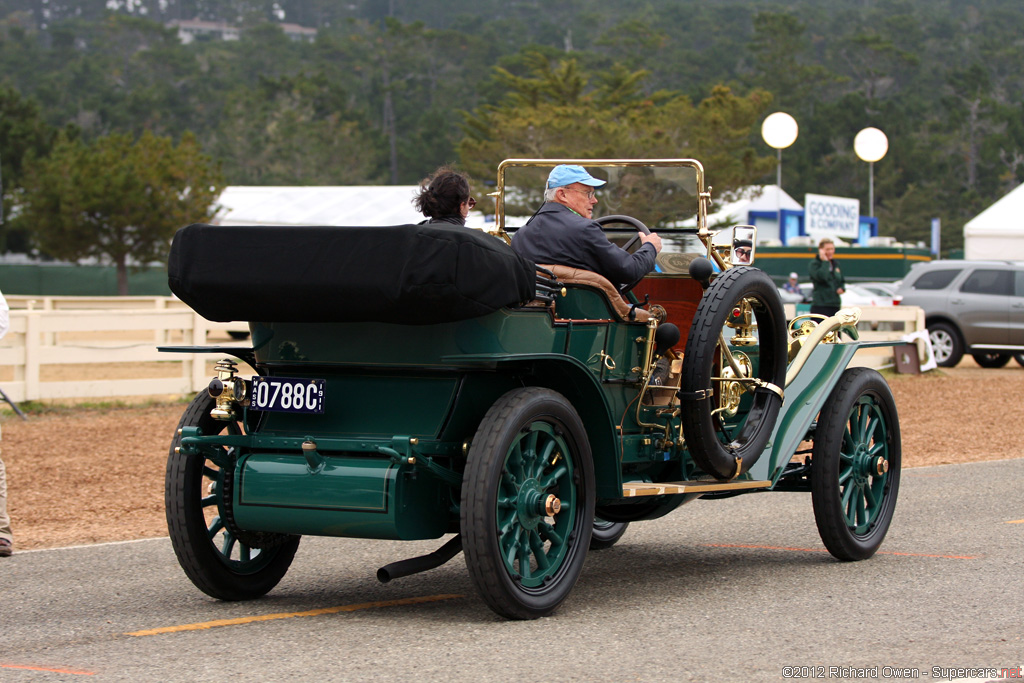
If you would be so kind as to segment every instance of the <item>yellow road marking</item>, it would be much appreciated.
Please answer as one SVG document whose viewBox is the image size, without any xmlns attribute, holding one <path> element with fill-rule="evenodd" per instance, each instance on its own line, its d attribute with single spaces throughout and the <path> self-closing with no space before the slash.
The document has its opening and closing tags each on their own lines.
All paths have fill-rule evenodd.
<svg viewBox="0 0 1024 683">
<path fill-rule="evenodd" d="M 413 605 L 430 602 L 455 599 L 465 597 L 458 594 L 442 594 L 440 595 L 407 598 L 385 601 L 371 602 L 317 609 L 299 612 L 289 612 L 219 620 L 150 629 L 124 634 L 131 636 L 147 636 L 186 631 L 199 630 L 289 618 L 318 616 L 338 613 L 393 606 Z"/>
<path fill-rule="evenodd" d="M 1020 519 L 1022 520 L 1017 520 L 1007 521 L 1003 523 L 1012 524 L 1019 524 L 1024 523 L 1024 519 Z"/>
<path fill-rule="evenodd" d="M 0 663 L 0 668 L 20 669 L 27 670 L 81 675 L 95 675 L 95 672 L 57 668 L 52 668 L 26 665 L 4 664 Z"/>
</svg>

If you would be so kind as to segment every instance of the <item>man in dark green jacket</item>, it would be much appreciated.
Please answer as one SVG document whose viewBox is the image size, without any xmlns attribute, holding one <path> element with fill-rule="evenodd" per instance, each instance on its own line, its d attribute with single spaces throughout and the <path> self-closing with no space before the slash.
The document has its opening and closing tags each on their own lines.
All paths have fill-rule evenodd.
<svg viewBox="0 0 1024 683">
<path fill-rule="evenodd" d="M 830 239 L 824 238 L 819 243 L 818 254 L 809 266 L 809 275 L 814 287 L 812 300 L 811 313 L 831 316 L 837 313 L 841 305 L 841 296 L 844 292 L 845 282 L 840 267 L 834 258 L 835 248 L 834 242 Z"/>
</svg>

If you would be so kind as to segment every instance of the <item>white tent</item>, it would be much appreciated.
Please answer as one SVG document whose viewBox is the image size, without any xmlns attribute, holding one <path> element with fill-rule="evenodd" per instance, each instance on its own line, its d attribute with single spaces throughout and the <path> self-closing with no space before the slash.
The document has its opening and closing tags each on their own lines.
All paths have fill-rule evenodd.
<svg viewBox="0 0 1024 683">
<path fill-rule="evenodd" d="M 797 201 L 776 185 L 745 187 L 738 191 L 732 200 L 720 204 L 716 201 L 713 205 L 713 213 L 709 214 L 707 223 L 709 227 L 728 226 L 739 223 L 756 223 L 758 230 L 758 243 L 771 243 L 780 240 L 778 219 L 759 217 L 756 221 L 750 217 L 751 212 L 777 213 L 781 209 L 799 211 L 803 208 Z"/>
<path fill-rule="evenodd" d="M 419 187 L 415 186 L 228 186 L 218 199 L 219 211 L 213 222 L 219 225 L 260 225 L 377 226 L 414 224 L 424 220 L 424 216 L 416 211 L 412 202 Z M 468 227 L 485 228 L 486 222 L 482 213 L 472 211 L 467 221 Z"/>
<path fill-rule="evenodd" d="M 1024 260 L 1024 185 L 1020 185 L 964 225 L 964 241 L 965 245 L 964 258 L 968 260 Z"/>
</svg>

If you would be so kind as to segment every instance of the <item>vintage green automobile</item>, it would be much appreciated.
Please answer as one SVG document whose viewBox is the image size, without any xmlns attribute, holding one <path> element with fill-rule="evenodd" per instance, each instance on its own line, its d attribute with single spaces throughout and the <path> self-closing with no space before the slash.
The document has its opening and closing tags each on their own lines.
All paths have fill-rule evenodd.
<svg viewBox="0 0 1024 683">
<path fill-rule="evenodd" d="M 475 586 L 492 610 L 513 620 L 543 617 L 559 607 L 578 579 L 588 550 L 611 547 L 632 522 L 660 517 L 687 502 L 765 491 L 809 491 L 820 536 L 828 550 L 841 561 L 867 559 L 879 548 L 891 522 L 899 488 L 901 445 L 897 412 L 887 382 L 874 370 L 847 367 L 858 348 L 856 308 L 829 318 L 802 315 L 788 322 L 774 283 L 734 246 L 757 243 L 753 225 L 711 230 L 706 223 L 712 193 L 696 160 L 513 159 L 499 165 L 495 192 L 496 220 L 492 234 L 456 226 L 328 227 L 186 227 L 174 237 L 169 265 L 171 289 L 207 319 L 248 321 L 252 347 L 163 347 L 167 350 L 234 355 L 256 371 L 243 377 L 235 360 L 220 360 L 216 377 L 185 411 L 170 450 L 166 474 L 166 512 L 172 544 L 185 574 L 206 594 L 224 600 L 254 599 L 268 592 L 283 578 L 304 535 L 411 540 L 455 535 L 433 554 L 388 564 L 377 573 L 382 582 L 438 566 L 462 551 Z M 558 163 L 577 163 L 610 182 L 599 191 L 601 222 L 612 240 L 632 249 L 639 231 L 657 230 L 665 245 L 655 270 L 625 294 L 594 273 L 525 261 L 508 246 L 509 237 L 538 204 L 546 173 Z"/>
</svg>

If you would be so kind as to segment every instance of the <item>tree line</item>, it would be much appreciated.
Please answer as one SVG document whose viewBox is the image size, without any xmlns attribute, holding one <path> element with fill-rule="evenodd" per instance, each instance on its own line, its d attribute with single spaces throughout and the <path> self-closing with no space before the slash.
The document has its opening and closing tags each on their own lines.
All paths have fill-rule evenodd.
<svg viewBox="0 0 1024 683">
<path fill-rule="evenodd" d="M 204 198 L 227 184 L 413 184 L 441 164 L 456 163 L 480 182 L 490 181 L 499 160 L 514 156 L 690 156 L 703 160 L 717 196 L 746 184 L 775 182 L 775 153 L 760 138 L 760 123 L 770 111 L 785 110 L 799 121 L 799 138 L 784 154 L 783 187 L 798 199 L 809 192 L 867 199 L 867 165 L 853 153 L 853 138 L 864 126 L 880 127 L 891 141 L 887 157 L 875 165 L 875 205 L 882 232 L 906 240 L 928 239 L 930 218 L 942 218 L 944 250 L 961 246 L 963 223 L 1024 180 L 1024 43 L 1019 39 L 1024 7 L 1018 0 L 893 0 L 816 0 L 772 1 L 620 0 L 616 3 L 522 0 L 367 0 L 342 3 L 319 0 L 0 0 L 0 172 L 4 201 L 0 248 L 74 259 L 85 249 L 64 230 L 97 231 L 96 206 L 66 202 L 48 188 L 68 186 L 68 163 L 104 158 L 114 166 L 174 152 L 185 167 L 175 209 L 163 211 L 169 222 L 204 218 Z M 168 22 L 194 18 L 242 27 L 239 41 L 200 38 L 184 45 Z M 112 193 L 118 184 L 98 182 L 105 169 L 94 164 L 78 176 L 86 186 Z M 318 29 L 314 41 L 291 40 L 280 28 L 286 22 Z"/>
</svg>

